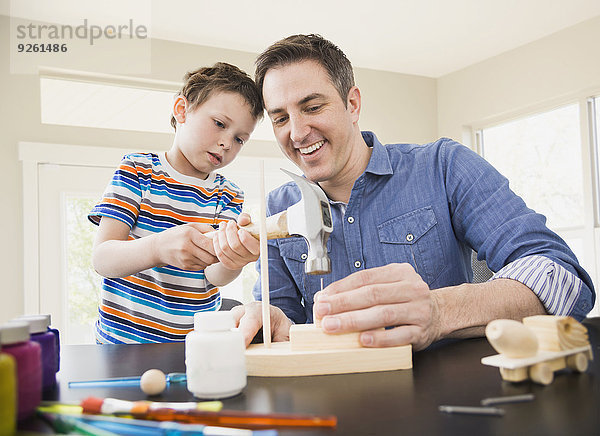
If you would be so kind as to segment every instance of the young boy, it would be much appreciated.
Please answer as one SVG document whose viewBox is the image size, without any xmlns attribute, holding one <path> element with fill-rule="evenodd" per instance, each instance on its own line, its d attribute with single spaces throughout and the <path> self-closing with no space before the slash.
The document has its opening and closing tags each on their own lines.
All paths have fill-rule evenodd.
<svg viewBox="0 0 600 436">
<path fill-rule="evenodd" d="M 249 137 L 263 113 L 262 99 L 252 79 L 237 67 L 224 63 L 217 63 L 212 67 L 202 68 L 186 74 L 184 86 L 174 101 L 171 123 L 176 131 L 173 146 L 165 153 L 138 153 L 125 155 L 101 199 L 87 217 L 99 227 L 94 245 L 93 262 L 95 270 L 104 277 L 96 333 L 97 343 L 133 343 L 182 341 L 193 326 L 193 316 L 196 311 L 219 310 L 221 299 L 218 287 L 228 283 L 238 275 L 242 266 L 258 258 L 259 243 L 246 232 L 236 228 L 235 221 L 242 209 L 243 193 L 237 186 L 214 171 L 231 163 Z M 243 243 L 233 247 L 226 242 L 229 234 Z M 218 226 L 221 230 L 211 239 L 203 235 Z"/>
</svg>

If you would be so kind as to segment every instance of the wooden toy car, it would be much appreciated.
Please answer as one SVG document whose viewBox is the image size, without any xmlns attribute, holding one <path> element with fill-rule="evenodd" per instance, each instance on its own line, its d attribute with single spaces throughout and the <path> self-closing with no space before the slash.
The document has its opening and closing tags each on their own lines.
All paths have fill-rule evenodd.
<svg viewBox="0 0 600 436">
<path fill-rule="evenodd" d="M 571 317 L 563 316 L 542 315 L 524 318 L 522 323 L 511 320 L 497 320 L 490 322 L 486 328 L 486 336 L 491 345 L 501 354 L 482 358 L 481 362 L 486 365 L 499 367 L 502 378 L 507 381 L 518 382 L 530 379 L 538 383 L 546 385 L 550 384 L 554 378 L 554 372 L 567 367 L 578 372 L 586 372 L 589 361 L 593 359 L 592 351 L 589 342 L 587 330 L 584 326 Z"/>
</svg>

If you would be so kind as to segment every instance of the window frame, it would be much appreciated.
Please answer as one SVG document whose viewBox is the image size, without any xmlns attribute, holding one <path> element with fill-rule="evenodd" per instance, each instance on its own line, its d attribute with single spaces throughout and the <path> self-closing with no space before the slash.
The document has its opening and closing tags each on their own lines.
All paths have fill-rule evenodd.
<svg viewBox="0 0 600 436">
<path fill-rule="evenodd" d="M 538 103 L 502 114 L 477 121 L 463 127 L 463 141 L 480 155 L 484 157 L 484 145 L 482 139 L 482 130 L 513 121 L 556 109 L 572 104 L 577 104 L 579 108 L 580 120 L 580 136 L 582 163 L 583 201 L 583 210 L 584 218 L 581 226 L 551 228 L 559 233 L 565 239 L 581 238 L 583 242 L 583 250 L 587 259 L 587 263 L 584 267 L 592 279 L 594 286 L 598 289 L 598 275 L 600 268 L 600 146 L 598 142 L 599 128 L 596 124 L 594 98 L 600 99 L 600 88 L 594 88 Z M 596 303 L 589 316 L 600 316 L 600 298 L 596 298 Z"/>
</svg>

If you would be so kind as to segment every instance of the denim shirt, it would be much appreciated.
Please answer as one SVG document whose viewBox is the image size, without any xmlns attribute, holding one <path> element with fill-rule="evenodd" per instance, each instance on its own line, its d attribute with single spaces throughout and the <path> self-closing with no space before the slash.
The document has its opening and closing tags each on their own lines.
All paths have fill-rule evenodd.
<svg viewBox="0 0 600 436">
<path fill-rule="evenodd" d="M 313 295 L 321 289 L 321 277 L 325 286 L 360 270 L 395 263 L 409 263 L 432 290 L 461 284 L 472 280 L 471 250 L 478 252 L 478 258 L 485 259 L 491 271 L 499 271 L 512 262 L 531 256 L 542 256 L 578 283 L 571 303 L 563 306 L 563 313 L 581 319 L 592 309 L 595 296 L 591 280 L 565 242 L 545 225 L 545 217 L 528 208 L 520 197 L 510 190 L 508 180 L 476 153 L 451 139 L 444 138 L 427 145 L 405 144 L 382 145 L 372 132 L 362 132 L 363 138 L 373 152 L 365 172 L 355 181 L 347 207 L 332 202 L 333 230 L 327 242 L 327 250 L 331 260 L 331 273 L 326 275 L 307 275 L 303 269 L 308 245 L 301 236 L 268 241 L 270 303 L 281 308 L 294 323 L 312 322 Z M 270 192 L 267 198 L 267 214 L 271 215 L 287 209 L 302 198 L 296 183 L 290 182 Z M 256 299 L 260 300 L 260 279 L 252 290 Z M 556 288 L 550 298 L 564 298 Z"/>
</svg>

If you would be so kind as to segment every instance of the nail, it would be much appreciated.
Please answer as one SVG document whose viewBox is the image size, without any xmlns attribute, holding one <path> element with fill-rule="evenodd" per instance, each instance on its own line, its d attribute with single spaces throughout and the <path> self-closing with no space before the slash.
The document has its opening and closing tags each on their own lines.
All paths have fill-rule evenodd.
<svg viewBox="0 0 600 436">
<path fill-rule="evenodd" d="M 324 316 L 329 314 L 331 310 L 331 306 L 329 303 L 325 302 L 321 302 L 315 305 L 315 312 L 319 317 L 320 318 Z"/>
<path fill-rule="evenodd" d="M 340 328 L 341 324 L 339 319 L 332 317 L 327 317 L 322 320 L 322 326 L 324 330 L 332 332 L 337 330 Z"/>
<path fill-rule="evenodd" d="M 363 333 L 362 335 L 361 333 L 360 339 L 361 343 L 366 346 L 372 345 L 374 340 L 373 335 L 369 333 Z"/>
</svg>

